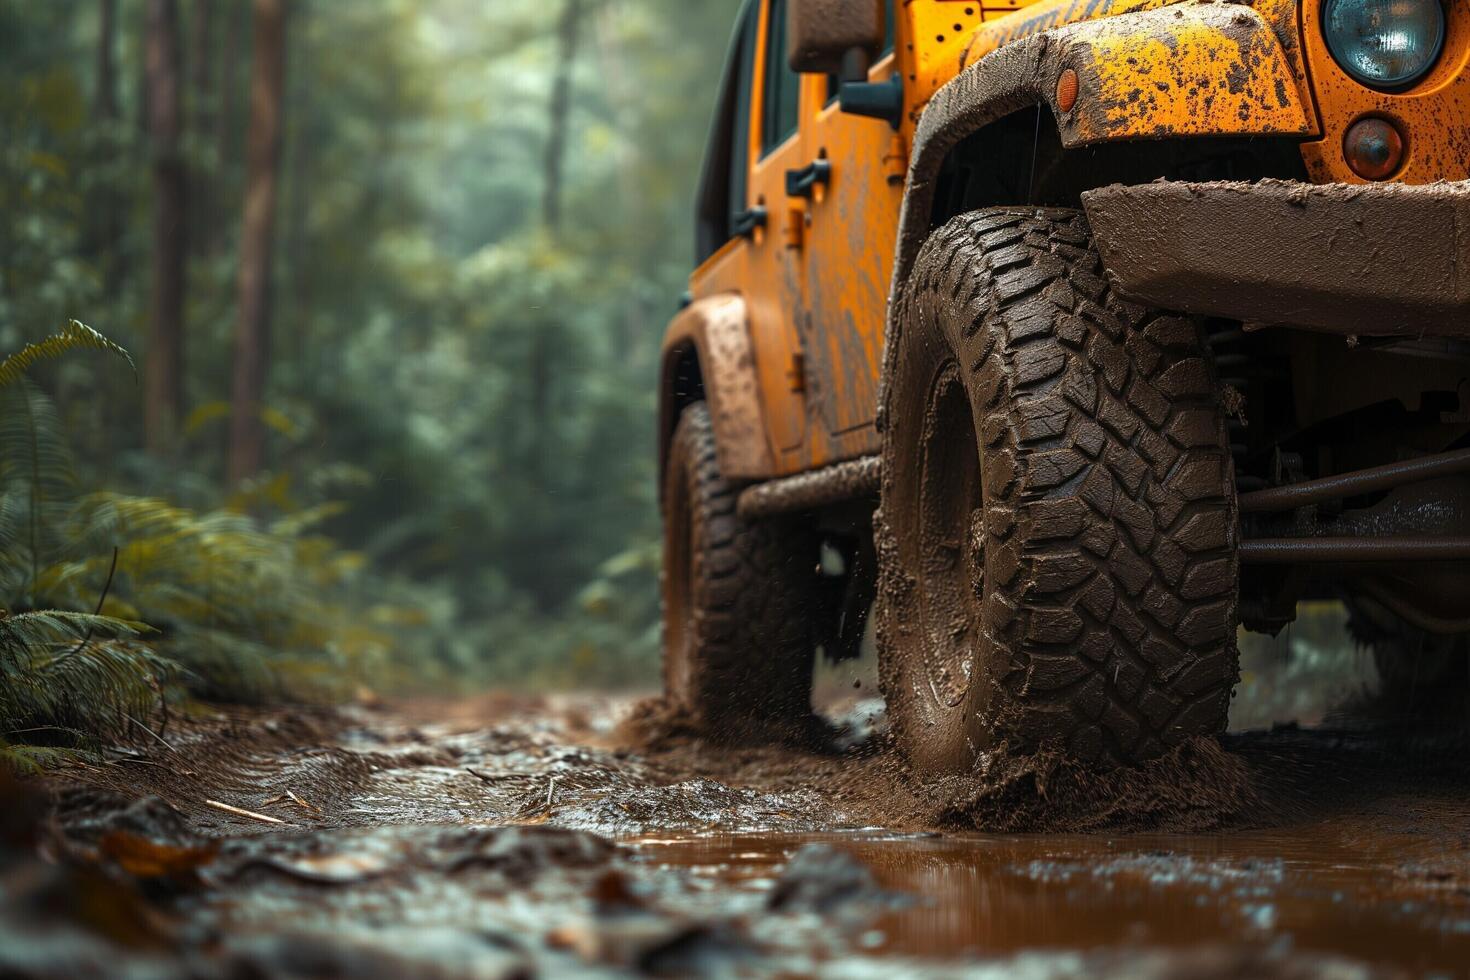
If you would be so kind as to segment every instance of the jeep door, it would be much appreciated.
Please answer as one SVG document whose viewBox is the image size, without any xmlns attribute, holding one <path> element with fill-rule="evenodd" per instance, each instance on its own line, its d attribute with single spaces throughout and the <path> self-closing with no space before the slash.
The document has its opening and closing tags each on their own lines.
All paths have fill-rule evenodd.
<svg viewBox="0 0 1470 980">
<path fill-rule="evenodd" d="M 877 438 L 873 427 L 890 274 L 907 162 L 906 146 L 899 131 L 886 121 L 842 113 L 837 102 L 837 79 L 808 74 L 810 113 L 805 121 L 805 167 L 814 168 L 793 179 L 793 187 L 809 195 L 802 198 L 807 214 L 802 250 L 805 264 L 807 305 L 801 321 L 808 392 L 814 424 L 821 425 L 829 459 L 843 459 L 877 450 Z M 888 42 L 868 74 L 871 82 L 887 81 L 898 69 L 895 53 L 895 10 L 888 3 Z"/>
<path fill-rule="evenodd" d="M 805 307 L 805 275 L 798 252 L 786 247 L 781 224 L 784 215 L 786 171 L 800 166 L 804 149 L 800 129 L 800 77 L 787 68 L 785 53 L 785 0 L 746 0 L 726 81 L 727 103 L 722 106 L 711 141 L 700 198 L 700 264 L 691 281 L 697 297 L 735 291 L 745 299 L 769 439 L 781 474 L 803 469 L 809 452 L 797 321 Z"/>
</svg>

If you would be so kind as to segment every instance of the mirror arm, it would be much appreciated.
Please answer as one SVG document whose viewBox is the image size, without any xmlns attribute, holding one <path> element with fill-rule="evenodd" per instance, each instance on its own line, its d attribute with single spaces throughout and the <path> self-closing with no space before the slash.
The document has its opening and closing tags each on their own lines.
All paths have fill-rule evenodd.
<svg viewBox="0 0 1470 980">
<path fill-rule="evenodd" d="M 871 60 L 866 49 L 859 47 L 853 47 L 846 50 L 842 57 L 840 74 L 839 78 L 842 83 L 865 83 L 868 79 L 868 73 L 871 66 Z"/>
<path fill-rule="evenodd" d="M 901 126 L 904 105 L 902 81 L 896 73 L 886 82 L 843 82 L 839 88 L 839 108 L 843 112 L 885 120 L 896 130 Z"/>
</svg>

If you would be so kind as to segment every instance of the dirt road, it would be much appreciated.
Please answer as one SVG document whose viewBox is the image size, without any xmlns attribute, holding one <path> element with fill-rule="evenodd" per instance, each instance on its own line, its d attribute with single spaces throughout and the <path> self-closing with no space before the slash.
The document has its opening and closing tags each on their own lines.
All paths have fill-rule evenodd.
<svg viewBox="0 0 1470 980">
<path fill-rule="evenodd" d="M 1192 746 L 1146 772 L 1099 783 L 1059 766 L 998 767 L 983 780 L 916 791 L 874 730 L 878 702 L 852 702 L 827 748 L 711 747 L 682 733 L 677 721 L 628 698 L 493 698 L 319 711 L 223 712 L 178 725 L 110 766 L 71 769 L 35 805 L 56 818 L 37 825 L 7 807 L 0 975 L 471 977 L 723 974 L 727 975 L 1124 977 L 1464 975 L 1470 970 L 1470 771 L 1465 737 L 1373 730 L 1276 730 Z"/>
</svg>

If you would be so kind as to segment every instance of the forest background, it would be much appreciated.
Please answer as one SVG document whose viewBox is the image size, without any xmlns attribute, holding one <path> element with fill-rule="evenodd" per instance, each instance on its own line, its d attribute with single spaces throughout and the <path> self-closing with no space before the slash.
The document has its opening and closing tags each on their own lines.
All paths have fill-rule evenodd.
<svg viewBox="0 0 1470 980">
<path fill-rule="evenodd" d="M 0 355 L 15 353 L 75 317 L 134 354 L 136 373 L 117 356 L 72 353 L 31 366 L 26 380 L 3 391 L 4 610 L 93 609 L 153 628 L 150 641 L 209 694 L 279 686 L 282 677 L 368 684 L 645 685 L 657 681 L 657 535 L 652 428 L 656 348 L 690 271 L 694 187 L 734 0 L 0 0 Z"/>
</svg>

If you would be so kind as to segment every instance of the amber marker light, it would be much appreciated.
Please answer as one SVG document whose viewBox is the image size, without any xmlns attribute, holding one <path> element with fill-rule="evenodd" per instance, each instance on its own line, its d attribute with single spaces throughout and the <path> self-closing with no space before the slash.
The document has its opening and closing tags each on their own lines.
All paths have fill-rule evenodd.
<svg viewBox="0 0 1470 980">
<path fill-rule="evenodd" d="M 1357 175 L 1367 180 L 1382 180 L 1388 178 L 1398 170 L 1403 160 L 1404 140 L 1398 129 L 1389 121 L 1381 118 L 1371 117 L 1358 120 L 1348 129 L 1344 139 L 1344 155 L 1349 165 Z"/>
<path fill-rule="evenodd" d="M 1061 73 L 1058 79 L 1056 91 L 1056 99 L 1058 108 L 1063 112 L 1070 112 L 1076 101 L 1079 89 L 1079 83 L 1077 73 L 1069 67 Z"/>
</svg>

